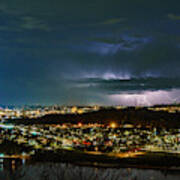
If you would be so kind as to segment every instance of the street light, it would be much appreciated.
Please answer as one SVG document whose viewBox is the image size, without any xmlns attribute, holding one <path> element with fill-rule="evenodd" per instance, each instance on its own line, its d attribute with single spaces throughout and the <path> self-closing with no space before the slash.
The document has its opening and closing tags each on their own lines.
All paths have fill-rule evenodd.
<svg viewBox="0 0 180 180">
<path fill-rule="evenodd" d="M 117 126 L 118 125 L 114 122 L 113 121 L 110 125 L 111 128 L 116 128 Z"/>
</svg>

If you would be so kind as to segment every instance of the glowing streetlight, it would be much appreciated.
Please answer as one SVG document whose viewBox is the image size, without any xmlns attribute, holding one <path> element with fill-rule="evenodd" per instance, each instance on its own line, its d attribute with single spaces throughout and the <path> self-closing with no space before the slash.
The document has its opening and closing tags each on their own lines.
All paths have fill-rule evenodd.
<svg viewBox="0 0 180 180">
<path fill-rule="evenodd" d="M 78 125 L 80 127 L 82 127 L 82 123 L 79 122 Z"/>
<path fill-rule="evenodd" d="M 110 124 L 111 129 L 112 128 L 116 128 L 117 126 L 117 124 L 113 122 Z"/>
</svg>

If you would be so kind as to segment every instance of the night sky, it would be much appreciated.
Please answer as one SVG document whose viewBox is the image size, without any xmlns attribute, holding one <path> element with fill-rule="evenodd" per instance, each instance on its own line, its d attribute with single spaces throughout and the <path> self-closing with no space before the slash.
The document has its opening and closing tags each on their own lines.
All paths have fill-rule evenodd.
<svg viewBox="0 0 180 180">
<path fill-rule="evenodd" d="M 34 1 L 16 0 L 0 0 L 0 7 L 0 104 L 12 104 L 16 105 L 29 104 L 91 105 L 95 104 L 104 105 L 149 105 L 180 102 L 180 1 L 178 0 L 107 0 L 38 0 Z"/>
</svg>

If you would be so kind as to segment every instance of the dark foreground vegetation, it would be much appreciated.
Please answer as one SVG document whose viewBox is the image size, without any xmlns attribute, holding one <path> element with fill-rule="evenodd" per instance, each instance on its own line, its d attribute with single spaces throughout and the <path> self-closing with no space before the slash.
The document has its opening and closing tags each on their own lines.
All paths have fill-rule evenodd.
<svg viewBox="0 0 180 180">
<path fill-rule="evenodd" d="M 26 118 L 18 119 L 8 120 L 9 123 L 22 124 L 28 125 L 35 124 L 60 124 L 67 123 L 76 124 L 80 122 L 84 124 L 95 123 L 101 124 L 108 125 L 112 122 L 114 122 L 120 125 L 127 124 L 131 124 L 135 126 L 145 127 L 149 127 L 151 128 L 155 127 L 164 128 L 180 128 L 180 112 L 173 113 L 169 113 L 166 111 L 153 111 L 146 109 L 148 108 L 143 108 L 137 109 L 133 107 L 129 107 L 129 108 L 118 110 L 113 108 L 109 109 L 102 109 L 96 112 L 92 112 L 81 114 L 66 114 L 64 115 L 60 114 L 56 114 L 46 115 L 46 116 L 34 119 L 30 119 Z"/>
<path fill-rule="evenodd" d="M 123 180 L 153 180 L 162 180 L 160 179 L 167 180 L 179 180 L 180 175 L 179 172 L 162 170 L 161 171 L 157 170 L 150 170 L 126 168 L 104 168 L 86 167 L 82 167 L 70 164 L 58 163 L 36 163 L 36 164 L 24 166 L 23 167 L 18 169 L 13 175 L 13 180 L 36 180 L 34 179 L 43 180 Z M 3 180 L 6 178 L 2 179 Z"/>
</svg>

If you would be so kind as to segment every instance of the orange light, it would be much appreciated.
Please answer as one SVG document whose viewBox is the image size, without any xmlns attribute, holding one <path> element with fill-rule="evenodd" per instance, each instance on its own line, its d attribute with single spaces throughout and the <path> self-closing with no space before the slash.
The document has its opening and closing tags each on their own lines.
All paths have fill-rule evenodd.
<svg viewBox="0 0 180 180">
<path fill-rule="evenodd" d="M 82 123 L 78 123 L 78 126 L 81 127 L 82 125 Z"/>
<path fill-rule="evenodd" d="M 116 123 L 112 122 L 110 125 L 111 128 L 116 128 L 117 127 Z"/>
</svg>

